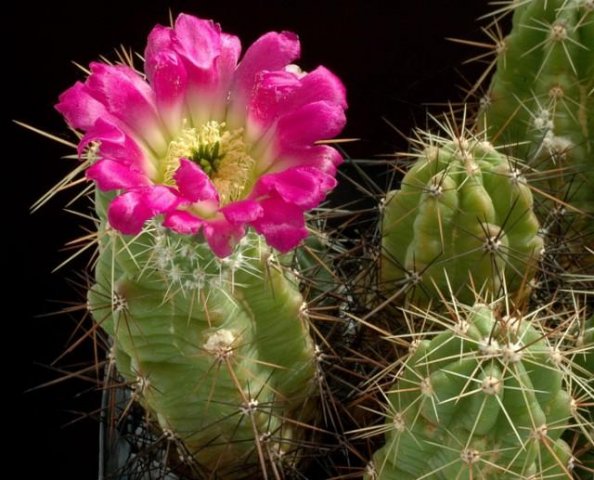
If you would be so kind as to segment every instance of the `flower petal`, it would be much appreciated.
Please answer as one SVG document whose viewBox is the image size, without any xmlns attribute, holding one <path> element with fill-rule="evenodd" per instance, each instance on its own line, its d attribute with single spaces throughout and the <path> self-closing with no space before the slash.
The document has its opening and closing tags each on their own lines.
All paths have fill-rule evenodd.
<svg viewBox="0 0 594 480">
<path fill-rule="evenodd" d="M 163 225 L 164 226 L 178 233 L 187 235 L 190 234 L 196 234 L 203 225 L 204 221 L 186 211 L 180 210 L 167 213 Z"/>
<path fill-rule="evenodd" d="M 236 128 L 235 124 L 240 123 L 246 112 L 246 108 L 257 77 L 258 72 L 265 70 L 273 71 L 281 69 L 300 56 L 300 43 L 296 34 L 289 32 L 269 32 L 261 37 L 248 48 L 235 73 L 231 94 L 232 102 L 230 116 L 231 128 Z"/>
<path fill-rule="evenodd" d="M 286 252 L 294 248 L 304 239 L 308 236 L 302 209 L 294 205 L 286 203 L 280 197 L 264 199 L 260 202 L 263 209 L 263 213 L 261 217 L 251 223 L 258 233 L 264 235 L 268 244 L 282 252 Z"/>
<path fill-rule="evenodd" d="M 258 123 L 261 128 L 267 128 L 280 117 L 310 103 L 324 101 L 338 106 L 343 109 L 347 108 L 346 99 L 346 89 L 340 80 L 326 68 L 320 66 L 313 71 L 300 77 L 292 72 L 284 71 L 264 71 L 259 74 L 248 107 L 250 120 Z"/>
<path fill-rule="evenodd" d="M 180 14 L 175 21 L 173 43 L 175 50 L 194 66 L 198 69 L 207 71 L 213 68 L 215 60 L 221 53 L 221 28 L 211 20 L 204 20 L 190 15 Z"/>
<path fill-rule="evenodd" d="M 224 220 L 214 220 L 206 223 L 203 228 L 203 233 L 209 245 L 215 254 L 220 257 L 225 257 L 231 254 L 235 246 L 245 234 L 245 227 L 238 225 L 234 225 Z"/>
<path fill-rule="evenodd" d="M 185 158 L 181 158 L 179 166 L 174 175 L 177 186 L 182 196 L 192 202 L 196 202 L 208 200 L 212 201 L 219 202 L 218 193 L 213 183 L 205 172 L 193 162 Z"/>
<path fill-rule="evenodd" d="M 315 156 L 311 156 L 306 153 L 317 141 L 334 137 L 342 130 L 346 121 L 344 111 L 340 106 L 329 102 L 321 101 L 307 104 L 293 112 L 286 114 L 277 121 L 275 129 L 270 129 L 259 142 L 258 147 L 261 153 L 255 158 L 258 171 L 271 173 L 280 171 L 278 164 L 285 165 L 296 153 L 307 158 L 315 160 Z M 326 161 L 328 156 L 319 158 Z M 325 167 L 331 167 L 327 163 Z"/>
<path fill-rule="evenodd" d="M 301 87 L 299 91 L 299 95 L 293 99 L 293 108 L 310 103 L 321 101 L 325 101 L 333 103 L 339 106 L 343 109 L 347 109 L 346 92 L 346 88 L 339 78 L 326 68 L 322 66 L 318 67 L 301 78 Z"/>
<path fill-rule="evenodd" d="M 220 209 L 221 210 L 228 222 L 235 224 L 249 223 L 255 220 L 261 216 L 263 211 L 261 206 L 256 200 L 244 200 L 231 203 Z"/>
<path fill-rule="evenodd" d="M 96 182 L 98 188 L 103 191 L 119 189 L 133 189 L 150 185 L 150 182 L 144 173 L 139 172 L 119 162 L 111 160 L 99 160 L 86 170 L 86 177 Z"/>
<path fill-rule="evenodd" d="M 153 75 L 158 61 L 157 57 L 164 51 L 173 51 L 173 28 L 156 25 L 151 31 L 148 37 L 146 47 L 144 52 L 145 64 L 145 72 L 150 83 L 152 83 L 153 79 Z"/>
<path fill-rule="evenodd" d="M 285 32 L 280 33 L 272 32 L 265 34 L 255 41 L 247 50 L 242 60 L 237 69 L 235 77 L 234 94 L 244 94 L 252 89 L 257 73 L 264 70 L 279 70 L 300 56 L 300 45 L 298 36 L 291 32 Z"/>
<path fill-rule="evenodd" d="M 272 173 L 283 171 L 292 167 L 303 166 L 313 167 L 326 174 L 334 176 L 338 167 L 344 160 L 341 154 L 334 148 L 327 145 L 308 145 L 289 149 L 285 149 L 280 157 L 277 158 L 267 172 Z"/>
<path fill-rule="evenodd" d="M 182 60 L 187 72 L 188 86 L 186 94 L 186 101 L 192 121 L 196 125 L 200 125 L 211 119 L 213 112 L 216 108 L 217 101 L 219 72 L 217 66 L 217 60 L 222 54 L 222 35 L 219 25 L 209 20 L 204 20 L 188 15 L 182 14 L 177 17 L 172 35 L 172 47 Z"/>
<path fill-rule="evenodd" d="M 172 51 L 164 50 L 152 55 L 151 61 L 151 68 L 152 70 L 151 83 L 155 93 L 157 106 L 161 117 L 168 128 L 171 135 L 176 135 L 182 126 L 183 119 L 187 117 L 185 103 L 185 96 L 187 88 L 187 72 L 180 58 Z"/>
<path fill-rule="evenodd" d="M 229 99 L 229 92 L 237 65 L 241 52 L 241 44 L 239 38 L 233 35 L 221 33 L 221 52 L 216 61 L 217 74 L 218 78 L 213 103 L 211 114 L 211 119 L 221 122 L 226 121 L 227 106 Z"/>
<path fill-rule="evenodd" d="M 162 186 L 154 186 L 136 190 L 128 191 L 118 196 L 111 202 L 108 212 L 108 219 L 111 226 L 124 234 L 133 235 L 140 233 L 145 222 L 157 215 L 176 208 L 179 203 L 179 199 L 169 188 Z"/>
<path fill-rule="evenodd" d="M 276 192 L 285 202 L 298 206 L 302 209 L 310 209 L 316 207 L 324 198 L 328 191 L 336 186 L 336 180 L 331 176 L 311 167 L 300 167 L 289 169 L 279 173 L 264 175 L 257 183 L 251 196 L 256 197 L 263 196 L 272 192 Z"/>
<path fill-rule="evenodd" d="M 331 138 L 340 133 L 346 123 L 346 119 L 343 108 L 339 105 L 325 101 L 318 101 L 306 105 L 280 118 L 277 129 L 280 142 L 281 149 L 288 147 L 300 145 L 308 145 L 320 140 Z"/>
<path fill-rule="evenodd" d="M 144 140 L 159 154 L 165 154 L 167 147 L 167 142 L 163 135 L 160 121 L 156 106 L 154 93 L 148 84 L 132 68 L 122 65 L 108 65 L 95 62 L 91 64 L 91 73 L 86 83 L 91 94 L 105 106 L 109 112 L 130 127 L 138 137 Z"/>
<path fill-rule="evenodd" d="M 279 116 L 281 111 L 284 113 L 280 106 L 291 103 L 291 99 L 299 88 L 301 83 L 298 77 L 293 73 L 282 70 L 278 71 L 267 71 L 259 73 L 257 77 L 251 98 L 248 105 L 248 120 L 250 124 L 255 123 L 257 133 L 249 135 L 255 140 L 261 135 L 262 131 L 270 127 Z"/>
<path fill-rule="evenodd" d="M 80 82 L 76 82 L 73 86 L 61 94 L 59 98 L 59 102 L 55 107 L 65 118 L 68 123 L 71 127 L 85 131 L 92 128 L 98 118 L 108 118 L 110 116 L 104 104 L 93 97 L 86 85 Z"/>
<path fill-rule="evenodd" d="M 133 166 L 138 170 L 145 172 L 149 178 L 153 168 L 146 152 L 138 145 L 134 139 L 118 126 L 99 118 L 82 139 L 78 146 L 79 155 L 92 143 L 97 142 L 99 145 L 99 157 L 118 161 L 123 164 Z"/>
<path fill-rule="evenodd" d="M 221 53 L 217 59 L 217 66 L 219 73 L 219 83 L 222 90 L 227 94 L 230 88 L 232 80 L 233 80 L 241 52 L 241 44 L 240 40 L 237 36 L 225 33 L 221 33 Z"/>
</svg>

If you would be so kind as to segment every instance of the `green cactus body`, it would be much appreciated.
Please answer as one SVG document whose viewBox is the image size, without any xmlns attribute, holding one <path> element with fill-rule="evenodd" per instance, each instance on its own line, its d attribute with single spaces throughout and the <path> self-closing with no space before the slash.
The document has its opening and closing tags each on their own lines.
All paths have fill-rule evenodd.
<svg viewBox="0 0 594 480">
<path fill-rule="evenodd" d="M 489 306 L 477 304 L 473 308 L 458 307 L 459 319 L 457 324 L 431 338 L 415 342 L 397 382 L 387 394 L 386 444 L 374 455 L 373 462 L 376 478 L 385 480 L 420 479 L 462 479 L 485 478 L 493 479 L 570 478 L 571 450 L 559 437 L 569 426 L 574 410 L 572 397 L 565 389 L 564 376 L 556 366 L 552 348 L 547 339 L 535 326 L 536 319 L 499 317 Z"/>
<path fill-rule="evenodd" d="M 509 291 L 517 289 L 526 278 L 542 248 L 542 239 L 537 235 L 539 225 L 532 211 L 532 195 L 525 181 L 509 158 L 498 152 L 487 142 L 476 139 L 461 139 L 457 141 L 440 140 L 437 144 L 426 147 L 402 181 L 401 188 L 388 194 L 385 200 L 382 227 L 381 283 L 387 297 L 403 285 L 410 284 L 409 299 L 412 303 L 422 304 L 443 295 L 449 298 L 452 294 L 462 302 L 471 303 L 477 292 L 497 294 L 505 287 Z"/>
<path fill-rule="evenodd" d="M 304 431 L 297 426 L 312 420 L 313 379 L 316 371 L 315 349 L 310 337 L 303 301 L 295 282 L 285 270 L 275 263 L 256 235 L 249 235 L 232 257 L 221 260 L 214 258 L 206 246 L 193 237 L 184 237 L 151 225 L 134 240 L 106 230 L 102 224 L 102 240 L 96 269 L 96 284 L 89 294 L 89 306 L 94 318 L 111 336 L 117 369 L 134 390 L 134 397 L 143 405 L 154 424 L 179 445 L 187 463 L 222 478 L 254 478 L 260 468 L 266 469 L 279 460 L 296 462 Z"/>
<path fill-rule="evenodd" d="M 494 144 L 511 146 L 514 155 L 526 161 L 530 165 L 532 183 L 548 197 L 553 196 L 585 212 L 594 213 L 594 3 L 590 0 L 532 0 L 516 2 L 511 33 L 502 41 L 496 70 L 490 86 L 487 99 L 479 115 L 479 122 Z"/>
</svg>

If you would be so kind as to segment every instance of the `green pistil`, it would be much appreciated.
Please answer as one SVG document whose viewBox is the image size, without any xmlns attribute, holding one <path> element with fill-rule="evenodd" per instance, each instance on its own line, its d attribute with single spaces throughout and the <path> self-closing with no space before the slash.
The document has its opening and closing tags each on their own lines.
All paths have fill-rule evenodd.
<svg viewBox="0 0 594 480">
<path fill-rule="evenodd" d="M 219 156 L 220 148 L 220 142 L 218 141 L 212 144 L 200 144 L 199 148 L 193 152 L 190 158 L 195 163 L 211 178 L 217 173 L 221 157 Z"/>
<path fill-rule="evenodd" d="M 217 173 L 220 161 L 223 156 L 221 153 L 221 140 L 225 130 L 225 124 L 214 121 L 210 121 L 198 128 L 189 128 L 183 129 L 180 135 L 170 143 L 166 158 L 162 165 L 162 183 L 170 185 L 174 184 L 173 176 L 179 165 L 180 158 L 188 158 L 197 164 L 211 179 Z"/>
</svg>

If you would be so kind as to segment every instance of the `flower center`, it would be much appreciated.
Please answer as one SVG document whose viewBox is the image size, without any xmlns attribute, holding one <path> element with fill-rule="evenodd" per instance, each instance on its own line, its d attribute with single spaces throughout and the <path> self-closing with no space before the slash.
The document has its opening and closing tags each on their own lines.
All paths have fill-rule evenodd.
<svg viewBox="0 0 594 480">
<path fill-rule="evenodd" d="M 243 127 L 232 131 L 227 130 L 225 123 L 210 121 L 197 128 L 184 128 L 176 139 L 170 142 L 167 155 L 162 165 L 161 179 L 163 184 L 170 185 L 175 185 L 174 174 L 178 167 L 181 158 L 186 158 L 192 161 L 202 169 L 209 177 L 217 189 L 222 206 L 231 202 L 241 199 L 253 184 L 255 175 L 255 161 L 249 154 L 249 145 L 243 140 Z"/>
</svg>

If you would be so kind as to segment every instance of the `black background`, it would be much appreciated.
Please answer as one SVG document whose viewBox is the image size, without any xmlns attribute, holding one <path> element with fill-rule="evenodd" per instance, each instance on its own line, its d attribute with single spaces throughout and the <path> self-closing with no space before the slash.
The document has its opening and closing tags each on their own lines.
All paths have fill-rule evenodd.
<svg viewBox="0 0 594 480">
<path fill-rule="evenodd" d="M 96 479 L 97 423 L 91 419 L 74 420 L 98 408 L 98 396 L 90 383 L 72 380 L 25 394 L 27 390 L 64 375 L 47 367 L 65 349 L 79 316 L 36 317 L 82 300 L 82 294 L 64 279 L 75 278 L 82 261 L 55 274 L 50 273 L 68 254 L 58 251 L 67 241 L 80 233 L 79 220 L 61 210 L 72 195 L 60 195 L 32 216 L 28 210 L 33 202 L 70 169 L 75 161 L 60 159 L 71 152 L 65 147 L 13 125 L 13 118 L 71 139 L 62 120 L 53 108 L 59 94 L 83 75 L 71 62 L 85 64 L 103 54 L 110 56 L 121 43 L 142 52 L 146 36 L 154 23 L 168 23 L 169 9 L 175 14 L 183 11 L 218 21 L 225 31 L 239 35 L 244 47 L 268 30 L 292 30 L 300 35 L 303 55 L 299 64 L 307 70 L 323 63 L 342 78 L 347 87 L 349 100 L 348 127 L 342 136 L 362 138 L 360 142 L 346 146 L 350 156 L 369 158 L 407 148 L 405 143 L 381 117 L 388 119 L 406 134 L 425 121 L 426 103 L 461 100 L 464 82 L 476 79 L 483 66 L 461 64 L 466 59 L 481 51 L 449 42 L 444 37 L 482 38 L 476 18 L 488 11 L 487 0 L 345 1 L 253 1 L 160 1 L 132 0 L 87 2 L 59 1 L 35 5 L 25 1 L 13 0 L 4 16 L 1 71 L 5 84 L 2 96 L 7 106 L 0 140 L 2 205 L 3 275 L 9 289 L 3 288 L 2 341 L 4 380 L 1 385 L 4 396 L 16 401 L 4 407 L 3 419 L 10 427 L 4 438 L 15 451 L 3 460 L 18 471 L 14 478 Z M 91 353 L 88 345 L 59 363 L 64 368 L 77 362 L 89 362 Z"/>
</svg>

